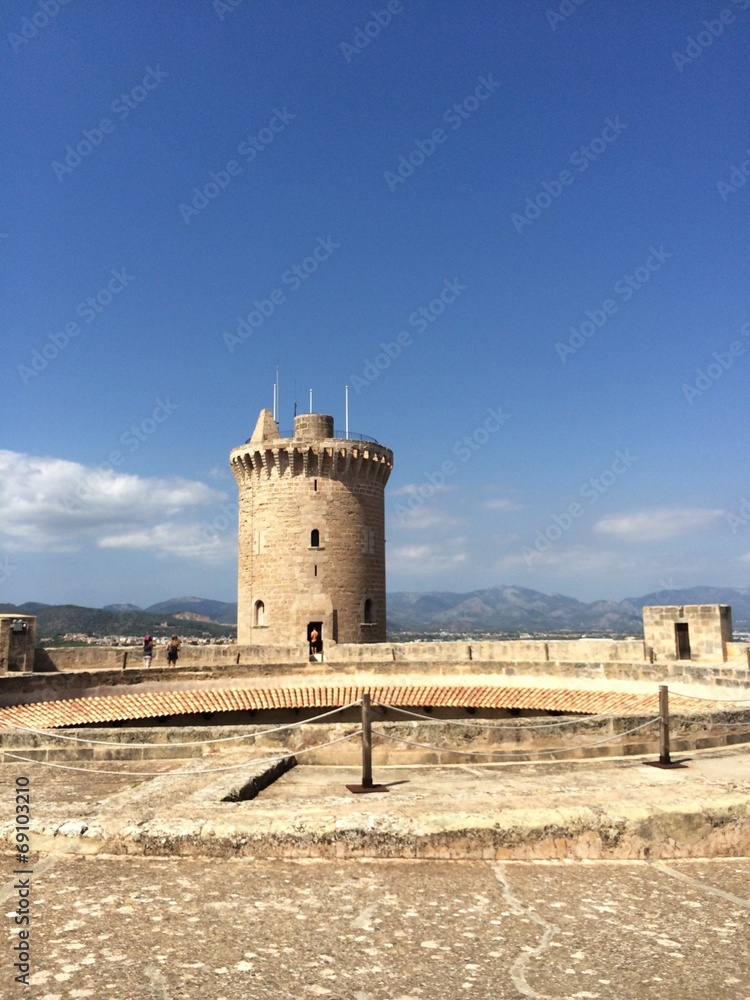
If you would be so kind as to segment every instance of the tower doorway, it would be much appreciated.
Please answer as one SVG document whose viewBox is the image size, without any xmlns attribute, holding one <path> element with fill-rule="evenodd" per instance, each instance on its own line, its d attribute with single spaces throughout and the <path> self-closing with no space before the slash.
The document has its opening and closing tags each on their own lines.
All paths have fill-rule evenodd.
<svg viewBox="0 0 750 1000">
<path fill-rule="evenodd" d="M 675 623 L 675 633 L 677 660 L 691 660 L 691 653 L 688 623 Z"/>
</svg>

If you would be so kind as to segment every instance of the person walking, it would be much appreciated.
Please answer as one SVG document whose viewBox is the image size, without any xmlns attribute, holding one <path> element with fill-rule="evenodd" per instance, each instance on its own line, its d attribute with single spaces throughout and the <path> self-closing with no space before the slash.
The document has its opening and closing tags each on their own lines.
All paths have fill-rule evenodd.
<svg viewBox="0 0 750 1000">
<path fill-rule="evenodd" d="M 149 635 L 145 635 L 143 643 L 143 664 L 144 668 L 150 668 L 152 660 L 154 645 L 153 638 Z"/>
</svg>

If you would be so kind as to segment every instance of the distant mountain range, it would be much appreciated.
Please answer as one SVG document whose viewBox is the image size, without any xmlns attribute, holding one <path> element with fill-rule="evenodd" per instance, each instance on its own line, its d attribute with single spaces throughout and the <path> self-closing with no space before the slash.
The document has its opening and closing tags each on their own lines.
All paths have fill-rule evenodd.
<svg viewBox="0 0 750 1000">
<path fill-rule="evenodd" d="M 190 598 L 176 600 L 140 610 L 131 605 L 115 605 L 103 609 L 89 608 L 72 605 L 51 605 L 35 602 L 28 602 L 19 606 L 5 604 L 0 606 L 0 614 L 26 613 L 37 615 L 37 636 L 56 640 L 67 634 L 80 634 L 92 637 L 115 636 L 142 636 L 148 633 L 160 638 L 174 633 L 208 638 L 231 637 L 236 634 L 236 605 Z M 202 611 L 204 604 L 216 613 L 220 620 L 216 621 Z M 227 616 L 219 614 L 222 608 L 228 609 Z"/>
<path fill-rule="evenodd" d="M 526 632 L 531 633 L 565 631 L 608 632 L 642 634 L 642 609 L 644 605 L 728 604 L 733 608 L 733 625 L 741 628 L 750 626 L 750 589 L 698 587 L 679 590 L 665 590 L 616 602 L 604 600 L 586 603 L 559 594 L 549 595 L 530 589 L 502 586 L 461 594 L 442 592 L 417 593 L 399 592 L 388 595 L 388 627 L 394 631 L 479 631 Z"/>
<path fill-rule="evenodd" d="M 750 589 L 699 587 L 677 590 L 664 590 L 619 602 L 601 601 L 586 603 L 558 594 L 550 595 L 521 587 L 499 586 L 465 593 L 437 592 L 395 592 L 388 595 L 388 627 L 390 633 L 529 633 L 584 632 L 640 635 L 642 630 L 642 609 L 644 605 L 727 604 L 732 606 L 734 628 L 750 629 Z M 151 631 L 158 635 L 174 631 L 208 636 L 231 635 L 237 620 L 237 604 L 187 596 L 175 598 L 141 609 L 131 604 L 118 604 L 96 609 L 68 605 L 58 606 L 29 602 L 21 606 L 0 605 L 0 613 L 31 613 L 37 615 L 39 636 L 56 636 L 77 632 L 92 635 L 139 634 Z"/>
</svg>

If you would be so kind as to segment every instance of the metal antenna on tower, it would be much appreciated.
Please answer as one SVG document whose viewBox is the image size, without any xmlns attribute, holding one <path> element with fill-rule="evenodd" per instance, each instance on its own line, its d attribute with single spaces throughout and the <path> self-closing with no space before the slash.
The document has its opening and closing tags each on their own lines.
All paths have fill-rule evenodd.
<svg viewBox="0 0 750 1000">
<path fill-rule="evenodd" d="M 349 433 L 349 388 L 347 384 L 345 387 L 345 439 L 348 439 Z"/>
<path fill-rule="evenodd" d="M 313 411 L 313 391 L 311 388 L 309 391 L 309 407 L 310 407 L 309 411 L 312 415 Z"/>
</svg>

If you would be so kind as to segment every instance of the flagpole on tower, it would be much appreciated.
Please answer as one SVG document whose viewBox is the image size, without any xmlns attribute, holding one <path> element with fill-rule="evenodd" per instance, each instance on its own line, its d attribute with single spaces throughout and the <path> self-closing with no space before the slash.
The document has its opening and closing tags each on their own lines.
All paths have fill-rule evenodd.
<svg viewBox="0 0 750 1000">
<path fill-rule="evenodd" d="M 345 387 L 345 439 L 348 439 L 349 433 L 349 388 L 347 384 Z"/>
</svg>

